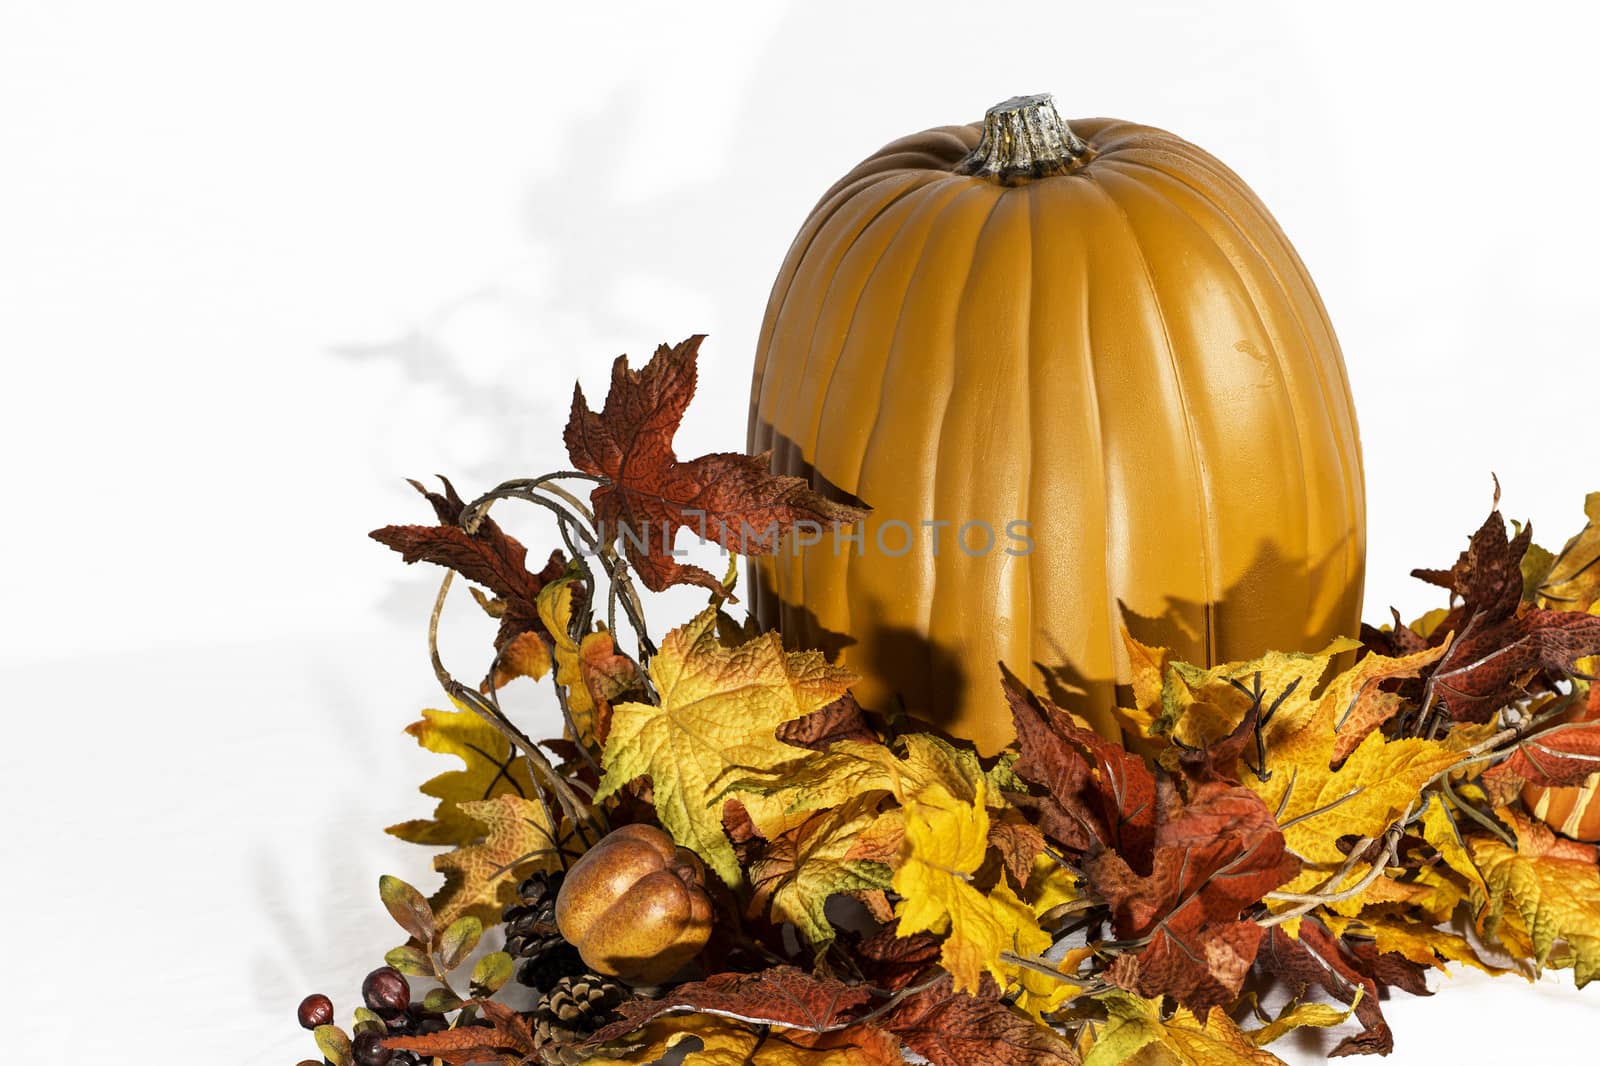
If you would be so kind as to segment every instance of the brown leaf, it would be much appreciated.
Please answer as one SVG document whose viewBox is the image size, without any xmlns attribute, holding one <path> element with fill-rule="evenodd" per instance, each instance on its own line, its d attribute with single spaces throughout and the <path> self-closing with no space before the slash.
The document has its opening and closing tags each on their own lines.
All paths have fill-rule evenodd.
<svg viewBox="0 0 1600 1066">
<path fill-rule="evenodd" d="M 1232 1004 L 1254 959 L 1263 929 L 1253 921 L 1240 921 L 1240 913 L 1299 872 L 1299 861 L 1286 851 L 1282 834 L 1272 814 L 1256 794 L 1233 781 L 1225 767 L 1236 765 L 1241 749 L 1253 732 L 1258 708 L 1253 707 L 1233 733 L 1209 747 L 1182 753 L 1179 780 L 1163 777 L 1157 781 L 1155 847 L 1151 874 L 1141 877 L 1117 851 L 1102 850 L 1092 854 L 1083 866 L 1092 890 L 1110 905 L 1113 926 L 1121 939 L 1150 938 L 1126 976 L 1131 989 L 1146 997 L 1169 995 L 1202 1017 L 1213 1007 Z"/>
<path fill-rule="evenodd" d="M 987 842 L 998 854 L 1005 869 L 1020 888 L 1025 888 L 1032 872 L 1035 859 L 1044 851 L 1045 843 L 1042 831 L 1027 821 L 1020 811 L 1009 807 L 998 817 L 991 817 Z"/>
<path fill-rule="evenodd" d="M 894 920 L 857 944 L 855 954 L 864 975 L 876 986 L 897 991 L 911 984 L 929 968 L 937 963 L 940 956 L 942 937 L 924 931 L 903 937 L 898 935 L 898 920 Z"/>
<path fill-rule="evenodd" d="M 636 661 L 617 650 L 613 636 L 604 630 L 585 635 L 579 646 L 578 662 L 581 678 L 594 704 L 595 737 L 603 746 L 609 734 L 612 704 L 629 695 L 643 696 L 647 689 L 644 673 Z"/>
<path fill-rule="evenodd" d="M 1004 689 L 1013 714 L 1020 754 L 1012 769 L 1019 777 L 1043 790 L 1043 795 L 1009 796 L 1016 806 L 1036 812 L 1044 833 L 1070 852 L 1084 853 L 1099 845 L 1114 849 L 1136 869 L 1148 870 L 1154 833 L 1155 805 L 1155 778 L 1140 756 L 1075 724 L 1065 710 L 1032 693 L 1006 671 Z"/>
<path fill-rule="evenodd" d="M 637 372 L 629 369 L 626 355 L 615 360 L 609 393 L 599 414 L 590 410 L 581 389 L 576 387 L 565 439 L 572 460 L 579 470 L 609 479 L 592 490 L 591 499 L 605 542 L 620 538 L 629 560 L 647 588 L 657 592 L 676 584 L 697 584 L 715 595 L 735 599 L 721 581 L 700 567 L 680 563 L 671 555 L 677 530 L 686 527 L 734 552 L 748 556 L 773 554 L 781 536 L 803 521 L 821 527 L 858 521 L 865 513 L 862 509 L 833 503 L 812 490 L 805 479 L 771 474 L 767 457 L 724 452 L 680 462 L 671 444 L 696 385 L 696 357 L 703 336 L 695 335 L 675 347 L 660 346 L 648 364 Z"/>
<path fill-rule="evenodd" d="M 427 498 L 441 521 L 437 526 L 409 525 L 387 526 L 371 532 L 369 537 L 399 552 L 407 564 L 424 561 L 443 566 L 492 591 L 504 603 L 495 643 L 497 651 L 505 648 L 521 633 L 546 634 L 536 607 L 539 590 L 565 572 L 565 559 L 561 551 L 553 551 L 544 569 L 532 573 L 527 567 L 526 548 L 485 515 L 474 534 L 469 534 L 457 524 L 465 504 L 447 479 L 441 477 L 447 495 L 432 493 L 415 480 L 409 483 Z"/>
<path fill-rule="evenodd" d="M 1555 678 L 1572 674 L 1576 659 L 1600 653 L 1600 615 L 1525 607 L 1522 611 L 1487 629 L 1475 629 L 1454 643 L 1433 673 L 1433 683 L 1451 716 L 1458 721 L 1487 722 L 1498 709 L 1529 691 L 1528 681 L 1541 673 Z"/>
<path fill-rule="evenodd" d="M 492 1027 L 468 1026 L 415 1036 L 388 1036 L 381 1043 L 384 1048 L 408 1051 L 442 1060 L 449 1066 L 461 1066 L 465 1064 L 491 1062 L 514 1066 L 528 1059 L 538 1061 L 538 1040 L 524 1017 L 506 1006 L 491 1000 L 477 1001 L 482 1016 L 492 1023 Z"/>
<path fill-rule="evenodd" d="M 908 997 L 876 1023 L 901 1038 L 907 1046 L 938 1066 L 1079 1066 L 1079 1059 L 1070 1046 L 1057 1034 L 1005 1003 L 993 978 L 985 974 L 979 994 L 955 993 L 951 977 L 946 976 L 928 989 Z"/>
<path fill-rule="evenodd" d="M 1311 916 L 1300 922 L 1297 938 L 1289 935 L 1281 925 L 1272 927 L 1258 951 L 1257 961 L 1267 972 L 1285 980 L 1292 996 L 1300 997 L 1310 988 L 1320 988 L 1344 1004 L 1352 1004 L 1361 993 L 1354 1012 L 1364 1031 L 1345 1039 L 1331 1052 L 1332 1056 L 1359 1054 L 1387 1055 L 1393 1048 L 1392 1032 L 1382 1013 L 1377 981 L 1358 967 L 1357 962 L 1342 950 L 1340 941 Z"/>
<path fill-rule="evenodd" d="M 832 744 L 839 741 L 856 740 L 876 743 L 880 738 L 867 722 L 864 713 L 852 694 L 847 692 L 839 699 L 825 707 L 804 717 L 783 723 L 777 728 L 777 738 L 784 743 L 815 751 L 824 751 Z"/>
<path fill-rule="evenodd" d="M 851 986 L 832 978 L 818 977 L 786 964 L 755 973 L 725 973 L 677 986 L 660 999 L 636 999 L 621 1006 L 622 1018 L 597 1031 L 583 1043 L 593 1046 L 619 1038 L 662 1015 L 677 1012 L 707 1012 L 817 1033 L 836 1025 L 872 998 L 872 993 L 862 986 Z"/>
</svg>

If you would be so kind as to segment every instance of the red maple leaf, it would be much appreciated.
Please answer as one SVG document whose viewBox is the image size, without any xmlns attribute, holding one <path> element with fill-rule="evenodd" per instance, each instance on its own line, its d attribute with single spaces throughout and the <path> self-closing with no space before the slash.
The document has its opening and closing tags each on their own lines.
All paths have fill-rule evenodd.
<svg viewBox="0 0 1600 1066">
<path fill-rule="evenodd" d="M 1017 775 L 1042 790 L 1042 795 L 1009 795 L 1015 806 L 1037 813 L 1041 830 L 1068 852 L 1084 853 L 1100 846 L 1115 850 L 1137 870 L 1148 872 L 1155 829 L 1155 778 L 1140 756 L 1073 723 L 1067 712 L 1024 688 L 1009 672 L 1004 673 L 1004 689 L 1013 714 L 1020 754 L 1013 768 Z"/>
<path fill-rule="evenodd" d="M 1242 747 L 1253 734 L 1260 705 L 1255 705 L 1230 735 L 1207 748 L 1184 752 L 1176 779 L 1164 775 L 1157 780 L 1153 870 L 1143 877 L 1115 850 L 1095 850 L 1083 866 L 1091 887 L 1111 908 L 1113 928 L 1124 939 L 1148 938 L 1149 943 L 1118 966 L 1112 978 L 1146 996 L 1169 995 L 1203 1017 L 1211 1007 L 1229 1005 L 1238 994 L 1265 930 L 1252 920 L 1241 920 L 1241 913 L 1298 872 L 1299 861 L 1287 852 L 1275 819 L 1256 794 L 1238 784 L 1226 768 L 1236 765 Z"/>
<path fill-rule="evenodd" d="M 1498 509 L 1492 511 L 1450 570 L 1413 570 L 1412 575 L 1449 589 L 1461 602 L 1434 630 L 1439 639 L 1452 630 L 1457 638 L 1427 677 L 1451 717 L 1458 721 L 1484 722 L 1505 705 L 1532 692 L 1548 689 L 1550 681 L 1572 673 L 1576 659 L 1600 652 L 1600 616 L 1545 609 L 1522 603 L 1523 580 L 1520 563 L 1531 541 L 1531 525 L 1525 525 L 1510 538 Z"/>
<path fill-rule="evenodd" d="M 647 588 L 657 592 L 675 584 L 695 584 L 732 599 L 717 578 L 702 568 L 678 562 L 672 555 L 677 531 L 685 527 L 731 551 L 747 556 L 773 554 L 781 537 L 800 523 L 811 523 L 818 531 L 836 524 L 851 524 L 865 515 L 864 509 L 831 502 L 812 490 L 804 478 L 771 474 L 767 455 L 716 453 L 681 462 L 671 444 L 696 385 L 696 356 L 704 336 L 696 335 L 674 347 L 660 346 L 648 364 L 635 372 L 623 355 L 613 365 L 611 385 L 603 408 L 598 414 L 589 408 L 580 387 L 576 388 L 564 442 L 577 469 L 607 479 L 592 490 L 591 498 L 603 543 L 620 540 L 630 562 Z"/>
<path fill-rule="evenodd" d="M 439 520 L 439 525 L 391 525 L 370 532 L 369 537 L 399 552 L 407 564 L 424 561 L 443 566 L 488 589 L 501 600 L 500 625 L 494 644 L 502 654 L 522 634 L 533 633 L 550 643 L 535 604 L 541 588 L 565 573 L 565 556 L 555 550 L 542 570 L 534 573 L 526 567 L 527 549 L 486 516 L 481 518 L 475 532 L 469 534 L 460 524 L 464 503 L 448 479 L 441 477 L 446 494 L 432 493 L 415 480 L 408 482 L 430 502 Z"/>
<path fill-rule="evenodd" d="M 1510 757 L 1484 774 L 1485 779 L 1524 782 L 1543 787 L 1569 787 L 1583 784 L 1589 776 L 1600 773 L 1600 721 L 1587 721 L 1552 730 L 1520 741 L 1512 750 Z"/>
</svg>

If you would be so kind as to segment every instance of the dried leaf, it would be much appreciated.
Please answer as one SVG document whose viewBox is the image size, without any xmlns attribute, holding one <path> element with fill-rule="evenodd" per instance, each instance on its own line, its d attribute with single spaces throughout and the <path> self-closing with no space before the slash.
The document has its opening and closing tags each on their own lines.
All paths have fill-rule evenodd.
<svg viewBox="0 0 1600 1066">
<path fill-rule="evenodd" d="M 1515 915 L 1530 936 L 1535 964 L 1543 968 L 1550 961 L 1558 943 L 1565 943 L 1563 964 L 1573 966 L 1575 981 L 1580 988 L 1600 975 L 1600 869 L 1596 868 L 1595 848 L 1560 839 L 1548 827 L 1504 808 L 1496 813 L 1515 829 L 1517 844 L 1515 851 L 1494 838 L 1473 838 L 1470 842 L 1471 854 L 1483 873 L 1488 893 L 1480 898 L 1475 894 L 1479 927 L 1485 936 L 1495 936 L 1503 920 Z"/>
<path fill-rule="evenodd" d="M 835 937 L 835 930 L 825 917 L 825 903 L 835 894 L 881 891 L 890 887 L 891 871 L 886 863 L 855 858 L 853 852 L 862 833 L 878 819 L 877 796 L 859 796 L 839 807 L 815 814 L 770 842 L 762 857 L 748 868 L 752 887 L 751 910 L 754 914 L 768 912 L 774 922 L 791 922 L 815 949 L 820 950 Z"/>
<path fill-rule="evenodd" d="M 986 975 L 973 995 L 955 990 L 951 977 L 945 977 L 927 989 L 908 997 L 877 1023 L 898 1036 L 908 1047 L 938 1066 L 1078 1066 L 1078 1057 L 1059 1035 L 1003 1002 L 1001 988 Z"/>
<path fill-rule="evenodd" d="M 535 606 L 540 589 L 563 574 L 566 563 L 561 551 L 554 551 L 541 572 L 528 570 L 525 546 L 504 532 L 491 518 L 483 517 L 475 533 L 469 534 L 458 524 L 464 504 L 448 480 L 441 478 L 447 493 L 443 496 L 428 491 L 418 481 L 409 482 L 430 501 L 441 523 L 436 526 L 411 525 L 382 527 L 368 535 L 401 554 L 406 563 L 425 561 L 445 567 L 488 589 L 503 602 L 500 627 L 494 642 L 497 650 L 505 649 L 519 634 L 530 632 L 545 634 Z"/>
<path fill-rule="evenodd" d="M 725 973 L 677 986 L 659 998 L 628 1000 L 620 1009 L 621 1019 L 595 1032 L 585 1043 L 601 1044 L 613 1041 L 667 1014 L 706 1012 L 743 1019 L 755 1024 L 767 1024 L 819 1032 L 846 1021 L 872 1000 L 872 995 L 864 986 L 851 986 L 832 978 L 819 977 L 785 964 L 754 973 Z"/>
<path fill-rule="evenodd" d="M 633 1039 L 633 1046 L 619 1054 L 604 1048 L 595 1057 L 584 1060 L 585 1066 L 644 1066 L 658 1062 L 669 1051 L 686 1041 L 697 1040 L 701 1048 L 688 1052 L 681 1060 L 682 1066 L 902 1066 L 899 1044 L 878 1028 L 850 1029 L 821 1036 L 785 1028 L 754 1028 L 737 1020 L 701 1014 L 684 1017 L 664 1018 L 649 1024 Z"/>
<path fill-rule="evenodd" d="M 820 527 L 864 518 L 864 510 L 834 503 L 814 492 L 805 479 L 771 474 L 768 457 L 723 452 L 680 462 L 671 443 L 695 389 L 697 352 L 703 337 L 694 336 L 674 347 L 661 346 L 642 370 L 631 371 L 623 355 L 613 365 L 610 389 L 601 413 L 590 410 L 580 387 L 576 388 L 564 442 L 577 469 L 609 479 L 592 490 L 591 500 L 605 540 L 620 538 L 630 563 L 646 587 L 656 592 L 676 584 L 695 584 L 733 600 L 732 591 L 705 569 L 680 563 L 672 556 L 676 531 L 685 527 L 733 552 L 748 556 L 773 554 L 781 536 L 803 521 Z"/>
<path fill-rule="evenodd" d="M 503 1066 L 516 1066 L 526 1060 L 538 1061 L 538 1041 L 524 1016 L 490 999 L 478 1003 L 478 1010 L 490 1026 L 463 1026 L 423 1035 L 386 1037 L 381 1046 L 392 1050 L 412 1052 L 422 1056 L 431 1056 L 451 1066 L 488 1062 L 499 1063 Z"/>
<path fill-rule="evenodd" d="M 1084 1060 L 1084 1066 L 1120 1066 L 1153 1044 L 1165 1050 L 1176 1062 L 1189 1066 L 1282 1066 L 1281 1060 L 1258 1047 L 1221 1009 L 1212 1009 L 1203 1024 L 1187 1009 L 1179 1008 L 1170 1019 L 1162 1020 L 1159 1002 L 1119 991 L 1096 997 L 1105 1007 L 1109 1019 Z"/>
<path fill-rule="evenodd" d="M 1549 562 L 1538 572 L 1535 593 L 1539 606 L 1570 611 L 1589 612 L 1600 598 L 1600 492 L 1589 493 L 1585 500 L 1586 525 L 1578 534 L 1568 540 L 1559 554 L 1553 557 L 1544 552 Z"/>
</svg>

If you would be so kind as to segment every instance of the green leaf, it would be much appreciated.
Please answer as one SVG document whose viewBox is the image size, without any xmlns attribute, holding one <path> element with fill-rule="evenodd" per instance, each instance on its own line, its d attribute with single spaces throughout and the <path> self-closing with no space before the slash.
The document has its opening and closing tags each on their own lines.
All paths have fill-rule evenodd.
<svg viewBox="0 0 1600 1066">
<path fill-rule="evenodd" d="M 355 1023 L 353 1027 L 353 1033 L 357 1035 L 369 1030 L 382 1034 L 387 1034 L 387 1025 L 377 1013 L 363 1006 L 356 1008 L 354 1013 Z"/>
<path fill-rule="evenodd" d="M 435 921 L 433 911 L 426 898 L 415 888 L 406 882 L 390 875 L 382 875 L 380 879 L 380 896 L 385 906 L 401 928 L 423 945 L 431 945 L 435 932 Z"/>
<path fill-rule="evenodd" d="M 434 976 L 432 962 L 426 952 L 412 944 L 408 944 L 391 949 L 384 957 L 387 964 L 405 975 L 428 977 Z"/>
<path fill-rule="evenodd" d="M 314 1038 L 317 1046 L 327 1060 L 335 1066 L 351 1066 L 353 1059 L 350 1038 L 336 1025 L 328 1024 L 319 1026 L 314 1031 Z"/>
<path fill-rule="evenodd" d="M 432 1013 L 441 1013 L 455 1010 L 461 1006 L 461 1000 L 448 990 L 442 987 L 429 990 L 423 998 L 423 1010 Z"/>
<path fill-rule="evenodd" d="M 450 924 L 441 935 L 440 952 L 444 968 L 448 971 L 460 965 L 476 946 L 483 932 L 482 922 L 476 917 L 468 915 L 460 918 Z"/>
<path fill-rule="evenodd" d="M 472 974 L 470 983 L 474 994 L 485 998 L 491 996 L 507 983 L 514 973 L 514 961 L 508 952 L 499 951 L 484 956 L 477 963 Z"/>
</svg>

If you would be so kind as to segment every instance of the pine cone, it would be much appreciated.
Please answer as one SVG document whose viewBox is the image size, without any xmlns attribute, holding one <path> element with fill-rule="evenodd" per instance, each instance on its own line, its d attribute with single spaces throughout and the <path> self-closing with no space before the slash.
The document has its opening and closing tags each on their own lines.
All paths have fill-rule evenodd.
<svg viewBox="0 0 1600 1066">
<path fill-rule="evenodd" d="M 516 980 L 544 996 L 563 978 L 580 975 L 587 969 L 578 951 L 559 934 L 554 915 L 562 873 L 535 873 L 518 885 L 519 903 L 505 909 L 504 916 L 506 941 L 505 950 L 515 959 L 521 960 Z"/>
<path fill-rule="evenodd" d="M 517 972 L 517 981 L 543 995 L 548 994 L 563 979 L 583 975 L 588 969 L 576 948 L 558 935 L 525 946 L 526 950 L 520 953 L 525 958 Z"/>
<path fill-rule="evenodd" d="M 532 1026 L 548 1063 L 564 1064 L 568 1061 L 560 1046 L 581 1040 L 620 1016 L 616 1009 L 629 995 L 625 986 L 609 978 L 591 973 L 561 978 L 538 1004 L 532 1015 Z M 582 1061 L 580 1056 L 570 1061 Z"/>
</svg>

